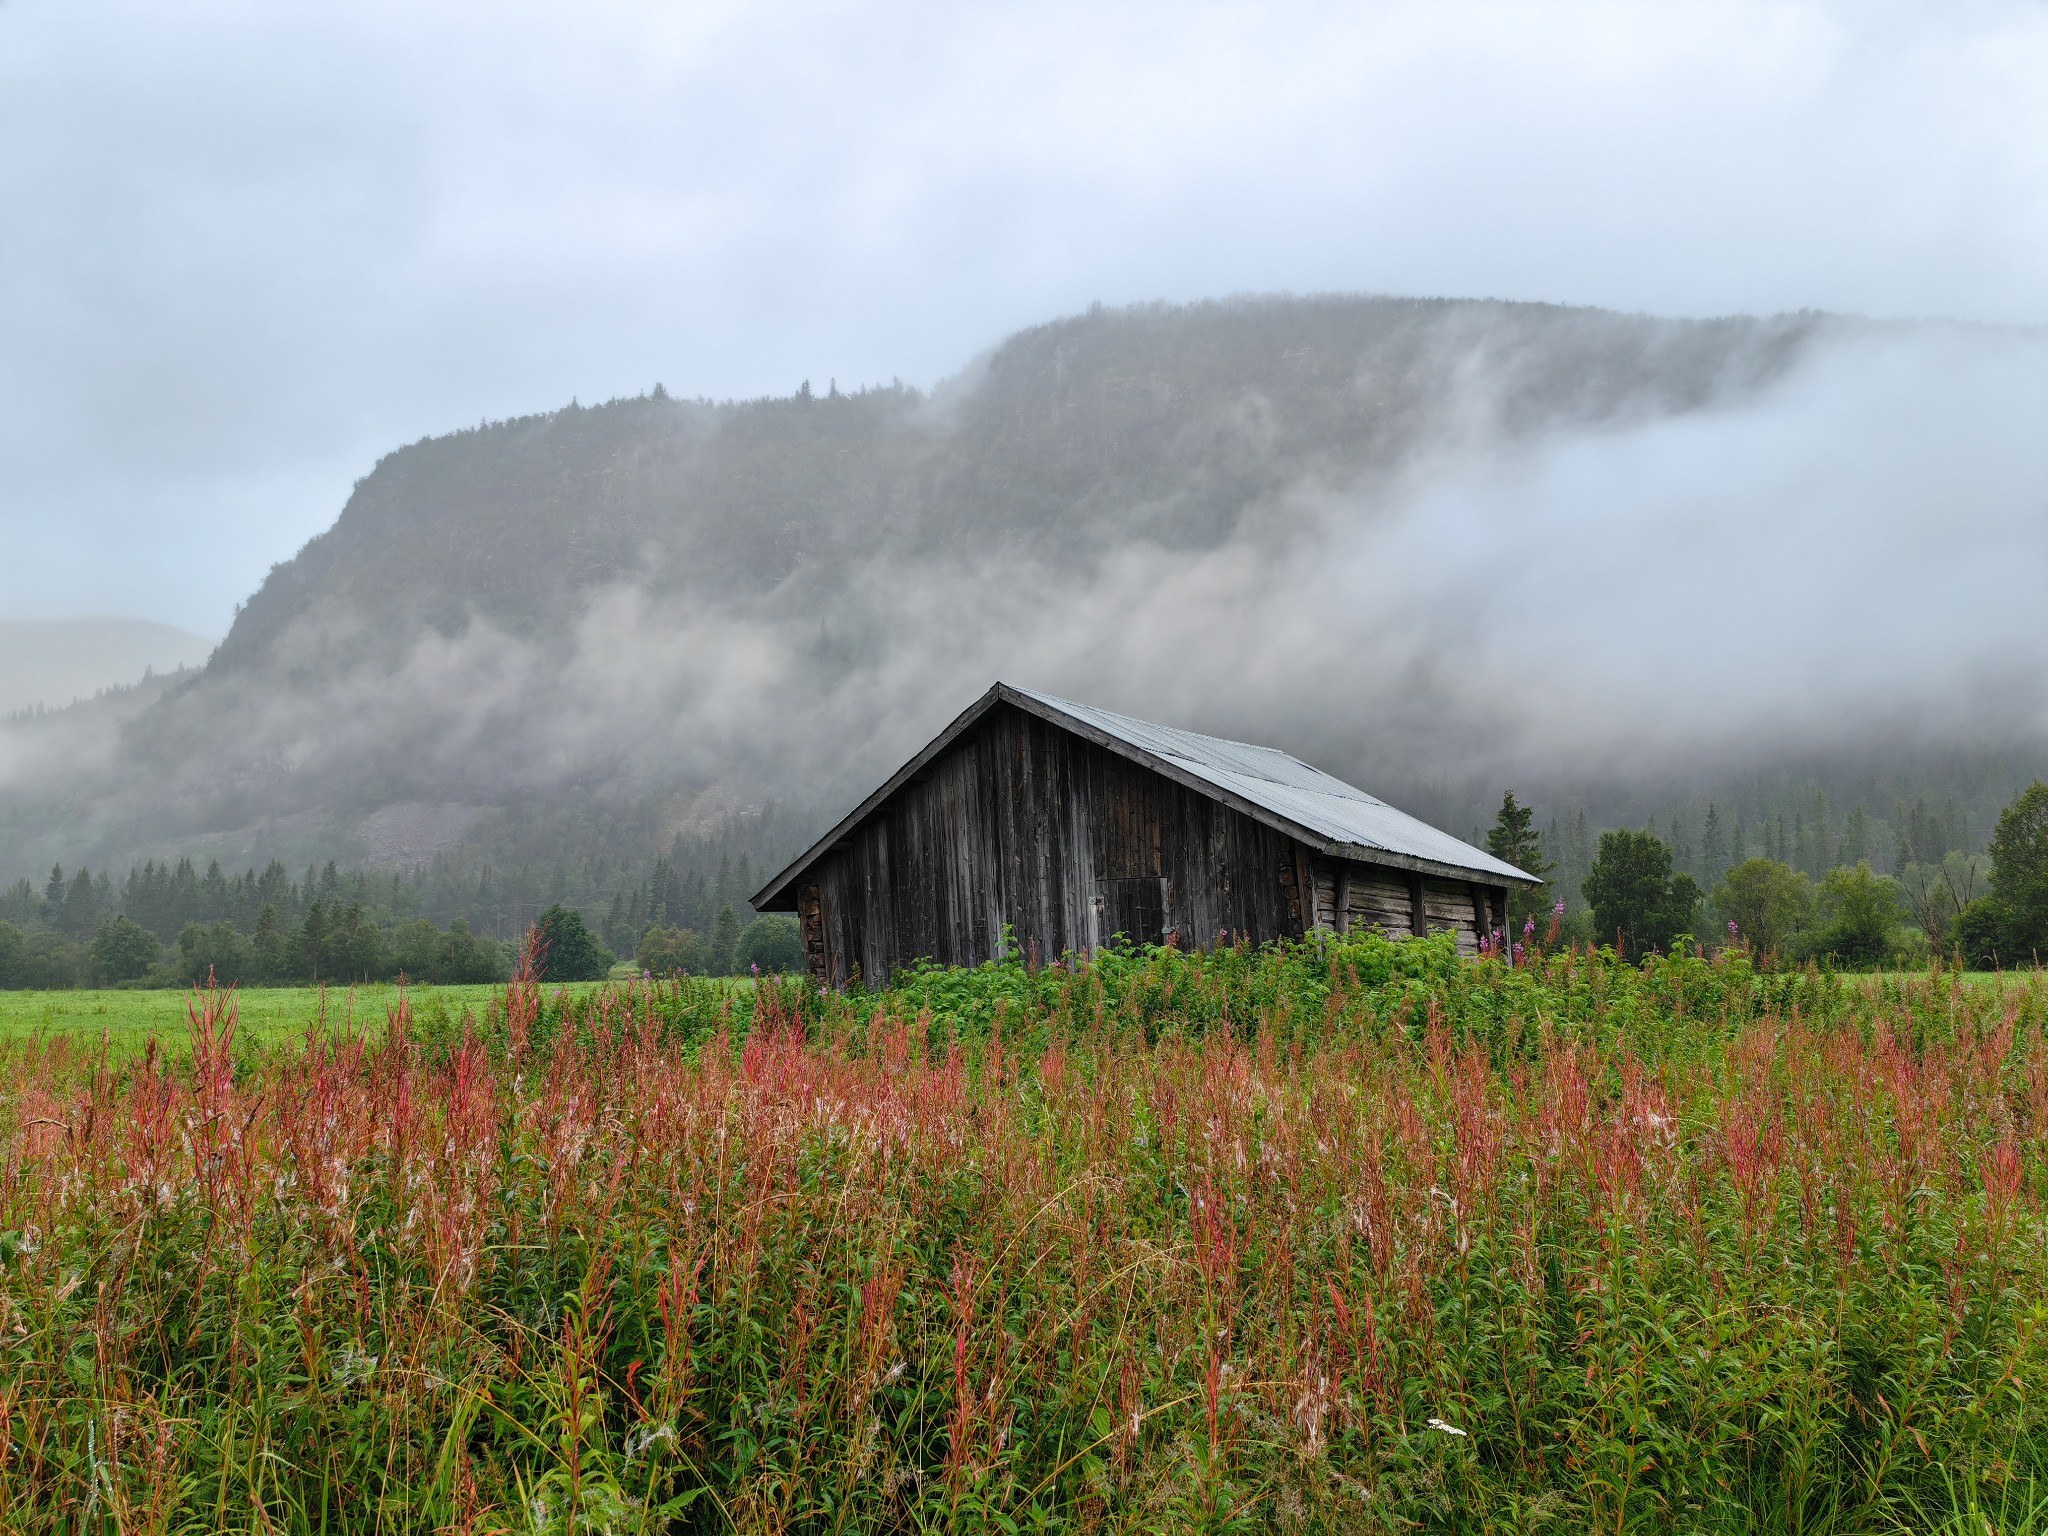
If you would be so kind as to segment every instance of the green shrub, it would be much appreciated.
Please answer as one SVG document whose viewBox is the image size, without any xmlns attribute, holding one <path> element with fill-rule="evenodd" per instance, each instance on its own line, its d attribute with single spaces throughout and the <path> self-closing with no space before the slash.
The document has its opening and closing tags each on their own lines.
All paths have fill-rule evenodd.
<svg viewBox="0 0 2048 1536">
<path fill-rule="evenodd" d="M 1852 869 L 1836 868 L 1823 880 L 1816 898 L 1817 927 L 1810 940 L 1813 951 L 1855 965 L 1873 965 L 1891 959 L 1899 946 L 1904 904 L 1895 881 L 1875 874 L 1866 862 Z"/>
<path fill-rule="evenodd" d="M 158 960 L 163 948 L 156 936 L 124 916 L 101 925 L 90 946 L 92 969 L 97 979 L 114 982 L 129 981 L 145 976 Z"/>
<path fill-rule="evenodd" d="M 1748 943 L 1760 954 L 1787 954 L 1810 921 L 1814 898 L 1807 877 L 1782 863 L 1754 857 L 1732 868 L 1714 890 L 1713 901 L 1723 920 L 1734 925 L 1732 938 Z"/>
<path fill-rule="evenodd" d="M 190 923 L 179 933 L 175 965 L 179 979 L 188 984 L 202 984 L 212 979 L 226 985 L 257 980 L 255 948 L 242 933 L 226 920 L 210 924 Z"/>
<path fill-rule="evenodd" d="M 795 918 L 780 914 L 767 914 L 755 918 L 743 931 L 736 947 L 734 968 L 742 974 L 756 969 L 763 974 L 800 973 L 805 967 L 805 955 L 800 931 Z"/>
<path fill-rule="evenodd" d="M 540 944 L 540 979 L 556 981 L 600 980 L 607 976 L 614 961 L 613 955 L 587 926 L 580 912 L 573 908 L 557 904 L 548 908 L 535 922 Z"/>
<path fill-rule="evenodd" d="M 645 974 L 655 977 L 707 974 L 709 967 L 708 948 L 693 930 L 650 926 L 642 935 L 634 960 Z"/>
</svg>

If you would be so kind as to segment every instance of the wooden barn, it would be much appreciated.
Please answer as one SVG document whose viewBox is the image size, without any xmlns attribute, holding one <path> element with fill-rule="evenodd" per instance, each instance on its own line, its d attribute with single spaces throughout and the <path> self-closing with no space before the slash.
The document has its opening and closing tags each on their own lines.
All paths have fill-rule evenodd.
<svg viewBox="0 0 2048 1536">
<path fill-rule="evenodd" d="M 835 987 L 857 977 L 876 983 L 919 959 L 970 966 L 997 956 L 1007 926 L 1018 949 L 1048 960 L 1128 940 L 1201 946 L 1238 935 L 1255 942 L 1325 929 L 1373 928 L 1395 937 L 1448 929 L 1466 953 L 1503 922 L 1508 886 L 1537 883 L 1521 871 L 1278 750 L 1179 731 L 999 683 L 752 899 L 756 910 L 797 912 L 813 977 Z"/>
</svg>

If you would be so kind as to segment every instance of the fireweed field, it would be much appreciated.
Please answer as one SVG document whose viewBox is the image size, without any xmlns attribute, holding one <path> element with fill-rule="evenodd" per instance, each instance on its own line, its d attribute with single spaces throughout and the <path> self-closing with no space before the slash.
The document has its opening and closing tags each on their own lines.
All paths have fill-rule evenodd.
<svg viewBox="0 0 2048 1536">
<path fill-rule="evenodd" d="M 922 973 L 879 995 L 684 982 L 556 995 L 516 982 L 465 1021 L 418 1017 L 403 998 L 374 1029 L 244 1042 L 232 994 L 195 997 L 189 1037 L 99 1060 L 58 1038 L 9 1048 L 0 1216 L 0 1527 L 26 1531 L 707 1531 L 2048 1530 L 2048 1296 L 2040 1133 L 2048 1118 L 2048 985 L 1965 986 L 1944 972 L 1848 985 L 1815 972 L 1756 973 L 1742 954 L 1646 963 L 1562 953 L 1518 971 L 1456 960 L 1443 941 L 1358 940 L 1258 951 L 1105 956 L 1090 967 Z"/>
</svg>

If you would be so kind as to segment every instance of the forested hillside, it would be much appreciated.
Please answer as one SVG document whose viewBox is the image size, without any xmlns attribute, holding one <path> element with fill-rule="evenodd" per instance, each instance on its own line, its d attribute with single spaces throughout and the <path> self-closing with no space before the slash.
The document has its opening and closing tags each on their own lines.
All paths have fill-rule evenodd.
<svg viewBox="0 0 2048 1536">
<path fill-rule="evenodd" d="M 1701 872 L 1743 848 L 1826 865 L 1858 849 L 1884 866 L 1915 838 L 1974 848 L 2041 755 L 2012 731 L 1933 745 L 1894 734 L 1776 739 L 1733 720 L 1712 757 L 1680 744 L 1615 759 L 1634 709 L 1669 706 L 1632 676 L 1663 663 L 1561 653 L 1545 637 L 1552 618 L 1607 599 L 1530 575 L 1514 554 L 1572 536 L 1544 526 L 1471 533 L 1460 501 L 1430 496 L 1450 466 L 1513 465 L 1536 444 L 1625 440 L 1661 422 L 1712 421 L 1777 392 L 1815 355 L 1885 329 L 1812 315 L 1685 322 L 1545 305 L 1318 297 L 1091 312 L 1017 334 L 932 392 L 811 380 L 787 398 L 722 403 L 650 393 L 430 437 L 387 455 L 359 482 L 332 528 L 269 573 L 204 671 L 150 701 L 13 724 L 0 734 L 0 879 L 43 883 L 52 864 L 125 874 L 144 865 L 413 870 L 418 910 L 500 931 L 546 902 L 570 900 L 626 936 L 664 858 L 770 869 L 999 675 L 1192 727 L 1273 741 L 1475 837 L 1508 786 L 1537 801 L 1562 868 L 1582 858 L 1601 826 L 1657 821 Z M 1546 676 L 1616 677 L 1598 734 L 1535 692 Z"/>
</svg>

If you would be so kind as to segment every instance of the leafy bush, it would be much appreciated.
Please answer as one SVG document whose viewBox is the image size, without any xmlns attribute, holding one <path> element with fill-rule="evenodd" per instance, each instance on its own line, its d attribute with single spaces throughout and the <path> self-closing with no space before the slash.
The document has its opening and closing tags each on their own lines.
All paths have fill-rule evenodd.
<svg viewBox="0 0 2048 1536">
<path fill-rule="evenodd" d="M 694 930 L 650 926 L 642 936 L 635 957 L 636 964 L 649 976 L 704 975 L 709 969 L 708 948 Z"/>
<path fill-rule="evenodd" d="M 1896 882 L 1875 874 L 1865 862 L 1852 869 L 1837 868 L 1829 873 L 1819 889 L 1815 906 L 1819 923 L 1811 941 L 1814 952 L 1854 964 L 1874 964 L 1891 959 L 1899 947 L 1903 903 Z"/>
<path fill-rule="evenodd" d="M 614 961 L 613 955 L 589 929 L 578 910 L 557 904 L 542 913 L 535 924 L 540 943 L 538 968 L 541 980 L 566 981 L 598 980 L 607 976 Z"/>
<path fill-rule="evenodd" d="M 46 930 L 23 931 L 8 923 L 0 922 L 0 987 L 38 989 L 63 988 L 78 985 L 84 966 L 84 959 L 78 947 L 60 935 Z"/>
<path fill-rule="evenodd" d="M 735 967 L 738 972 L 745 973 L 756 967 L 763 974 L 801 973 L 805 967 L 805 955 L 800 931 L 795 918 L 779 914 L 757 916 L 743 931 L 736 947 Z"/>
<path fill-rule="evenodd" d="M 494 983 L 509 979 L 511 963 L 505 944 L 473 934 L 467 921 L 458 917 L 452 921 L 440 944 L 438 958 L 438 972 L 431 978 L 437 982 L 457 985 Z"/>
<path fill-rule="evenodd" d="M 1813 907 L 1813 893 L 1805 875 L 1770 859 L 1754 858 L 1733 867 L 1716 888 L 1712 900 L 1724 920 L 1734 925 L 1732 937 L 1748 943 L 1760 954 L 1787 954 L 1809 922 Z"/>
<path fill-rule="evenodd" d="M 229 921 L 208 924 L 188 923 L 178 936 L 176 965 L 179 978 L 188 984 L 204 984 L 211 978 L 224 985 L 258 980 L 254 945 Z"/>
<path fill-rule="evenodd" d="M 1995 897 L 1986 896 L 1969 902 L 1960 912 L 1953 927 L 1952 939 L 1967 966 L 1981 970 L 1992 970 L 2026 964 L 2030 953 L 2015 937 L 2017 926 L 2009 909 Z"/>
<path fill-rule="evenodd" d="M 144 976 L 158 960 L 162 947 L 156 936 L 124 916 L 101 925 L 90 946 L 92 969 L 97 979 L 115 982 L 132 980 Z"/>
<path fill-rule="evenodd" d="M 508 980 L 510 965 L 503 944 L 473 936 L 465 919 L 456 918 L 445 933 L 423 919 L 402 927 L 391 936 L 385 956 L 387 966 L 393 974 L 436 984 L 483 984 Z"/>
</svg>

